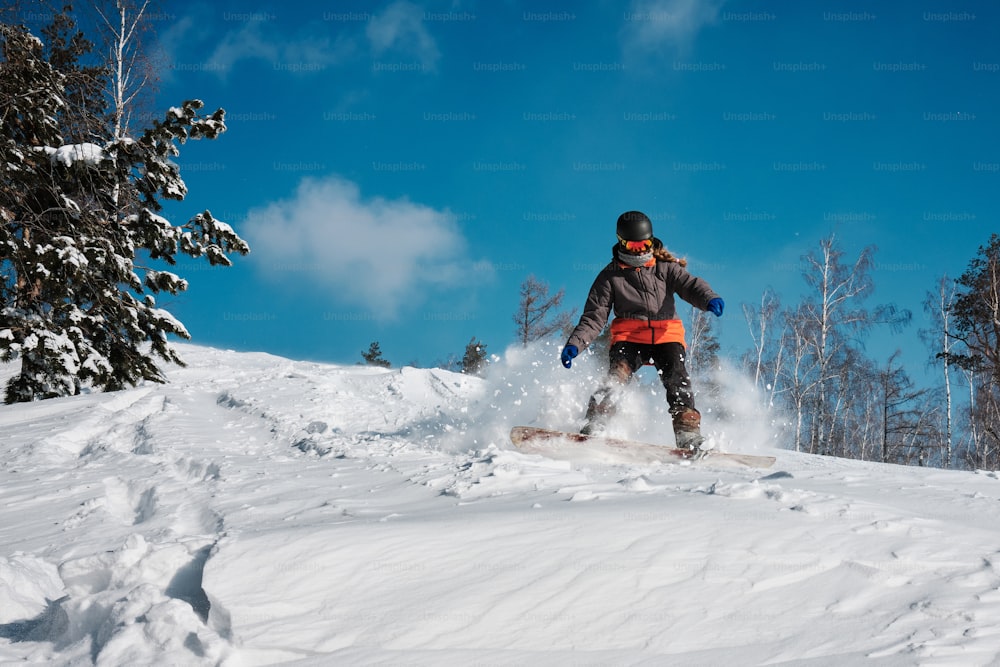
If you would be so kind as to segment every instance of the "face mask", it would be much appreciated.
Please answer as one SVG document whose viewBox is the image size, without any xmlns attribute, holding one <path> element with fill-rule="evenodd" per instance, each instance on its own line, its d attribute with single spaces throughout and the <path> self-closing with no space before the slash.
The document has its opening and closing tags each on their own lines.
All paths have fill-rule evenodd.
<svg viewBox="0 0 1000 667">
<path fill-rule="evenodd" d="M 653 253 L 651 249 L 650 251 L 641 255 L 634 255 L 623 252 L 618 252 L 618 260 L 625 264 L 634 267 L 642 267 L 649 263 L 653 258 Z"/>
</svg>

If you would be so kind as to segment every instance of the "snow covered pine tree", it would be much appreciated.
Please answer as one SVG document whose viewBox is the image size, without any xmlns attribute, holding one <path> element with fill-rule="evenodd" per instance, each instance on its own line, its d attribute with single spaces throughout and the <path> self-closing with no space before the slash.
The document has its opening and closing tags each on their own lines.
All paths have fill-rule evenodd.
<svg viewBox="0 0 1000 667">
<path fill-rule="evenodd" d="M 63 143 L 61 115 L 68 113 L 65 76 L 44 60 L 42 42 L 21 26 L 0 25 L 2 56 L 0 68 L 0 361 L 21 361 L 20 371 L 6 385 L 5 400 L 10 403 L 79 393 L 82 387 L 113 391 L 146 380 L 165 381 L 153 357 L 182 364 L 167 335 L 191 338 L 182 324 L 155 303 L 154 293 L 185 291 L 188 282 L 173 273 L 135 265 L 136 257 L 173 265 L 178 253 L 208 260 L 211 265 L 232 265 L 226 253 L 248 254 L 249 246 L 228 226 L 205 211 L 179 227 L 157 214 L 161 199 L 182 200 L 187 193 L 177 165 L 169 161 L 187 139 L 216 138 L 225 129 L 223 109 L 208 116 L 198 115 L 203 103 L 194 99 L 170 110 L 137 138 L 125 136 L 96 143 Z"/>
</svg>

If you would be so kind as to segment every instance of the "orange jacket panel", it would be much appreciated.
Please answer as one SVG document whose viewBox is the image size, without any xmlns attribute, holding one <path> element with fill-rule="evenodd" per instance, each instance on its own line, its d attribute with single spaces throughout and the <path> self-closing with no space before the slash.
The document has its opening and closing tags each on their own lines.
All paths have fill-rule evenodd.
<svg viewBox="0 0 1000 667">
<path fill-rule="evenodd" d="M 644 344 L 658 344 L 675 342 L 686 346 L 685 341 L 685 332 L 682 320 L 677 319 L 657 320 L 643 320 L 637 319 L 615 318 L 611 324 L 611 343 L 630 342 Z"/>
</svg>

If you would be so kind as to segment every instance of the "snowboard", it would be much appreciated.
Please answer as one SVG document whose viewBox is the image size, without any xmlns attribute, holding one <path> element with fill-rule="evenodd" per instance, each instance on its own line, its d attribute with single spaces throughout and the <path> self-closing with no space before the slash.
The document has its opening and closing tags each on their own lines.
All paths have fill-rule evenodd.
<svg viewBox="0 0 1000 667">
<path fill-rule="evenodd" d="M 693 464 L 717 464 L 764 468 L 770 467 L 777 460 L 772 456 L 753 455 L 709 450 L 697 457 L 690 451 L 636 441 L 575 433 L 525 426 L 514 426 L 510 433 L 511 442 L 521 451 L 559 459 L 611 463 L 633 463 L 682 462 Z"/>
</svg>

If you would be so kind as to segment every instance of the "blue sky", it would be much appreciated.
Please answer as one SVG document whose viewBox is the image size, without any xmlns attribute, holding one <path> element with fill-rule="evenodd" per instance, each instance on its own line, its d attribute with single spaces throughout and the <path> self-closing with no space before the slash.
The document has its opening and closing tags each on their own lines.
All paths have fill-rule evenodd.
<svg viewBox="0 0 1000 667">
<path fill-rule="evenodd" d="M 473 335 L 499 354 L 513 341 L 519 286 L 529 273 L 566 292 L 566 308 L 581 308 L 596 271 L 608 261 L 618 213 L 639 208 L 651 216 L 656 234 L 726 299 L 727 312 L 717 325 L 727 354 L 737 355 L 751 346 L 739 304 L 756 303 L 767 286 L 793 304 L 804 290 L 800 257 L 833 232 L 851 259 L 864 245 L 877 245 L 874 303 L 891 302 L 914 311 L 914 324 L 899 337 L 873 336 L 870 352 L 882 361 L 899 345 L 920 361 L 925 354 L 916 332 L 925 323 L 920 303 L 942 273 L 957 276 L 997 227 L 1000 168 L 1000 7 L 988 2 L 854 2 L 643 0 L 575 3 L 454 0 L 312 3 L 172 2 L 153 22 L 165 69 L 156 98 L 163 109 L 194 96 L 227 111 L 228 132 L 216 141 L 187 144 L 178 160 L 191 194 L 166 212 L 177 224 L 206 207 L 249 241 L 253 253 L 225 271 L 183 261 L 178 271 L 192 283 L 187 293 L 163 302 L 202 344 L 352 364 L 375 339 L 392 363 L 432 365 L 462 351 Z"/>
</svg>

